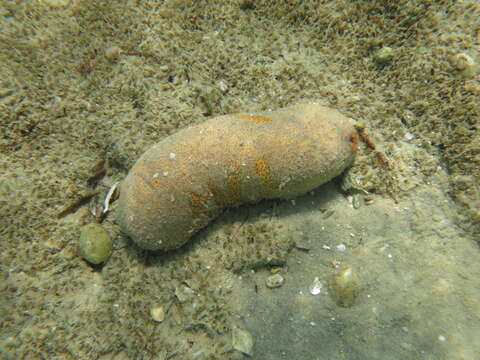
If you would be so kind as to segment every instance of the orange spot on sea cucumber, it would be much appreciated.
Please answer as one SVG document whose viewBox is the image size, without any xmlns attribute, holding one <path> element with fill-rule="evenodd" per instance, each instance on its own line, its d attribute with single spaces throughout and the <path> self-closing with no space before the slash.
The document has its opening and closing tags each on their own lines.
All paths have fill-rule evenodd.
<svg viewBox="0 0 480 360">
<path fill-rule="evenodd" d="M 206 211 L 207 209 L 207 203 L 205 198 L 201 195 L 195 192 L 191 191 L 186 194 L 190 197 L 191 207 L 194 213 L 201 213 Z"/>
<path fill-rule="evenodd" d="M 254 165 L 255 167 L 255 171 L 260 178 L 262 182 L 267 188 L 271 188 L 271 172 L 270 168 L 265 160 L 261 159 L 255 161 Z"/>
<path fill-rule="evenodd" d="M 271 118 L 259 115 L 250 115 L 236 114 L 232 116 L 242 119 L 251 120 L 262 122 L 272 122 L 272 120 Z"/>
</svg>

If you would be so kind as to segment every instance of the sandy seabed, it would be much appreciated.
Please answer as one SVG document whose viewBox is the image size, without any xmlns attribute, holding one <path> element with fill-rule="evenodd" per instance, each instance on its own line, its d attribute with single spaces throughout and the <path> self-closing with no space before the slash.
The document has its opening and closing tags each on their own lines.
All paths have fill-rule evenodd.
<svg viewBox="0 0 480 360">
<path fill-rule="evenodd" d="M 480 147 L 479 6 L 477 1 L 236 1 L 120 1 L 0 1 L 0 358 L 5 359 L 238 359 L 248 357 L 233 347 L 234 328 L 249 331 L 254 341 L 251 358 L 260 360 L 281 359 L 476 359 L 480 353 L 479 154 Z M 357 121 L 362 137 L 355 163 L 339 178 L 293 201 L 267 201 L 228 210 L 178 250 L 162 254 L 140 250 L 118 229 L 115 201 L 101 223 L 113 239 L 114 253 L 103 266 L 90 266 L 78 253 L 80 227 L 100 219 L 92 215 L 113 183 L 122 180 L 135 161 L 148 147 L 181 128 L 220 114 L 261 111 L 309 101 L 333 107 Z M 344 268 L 351 268 L 357 280 L 353 301 L 344 307 L 332 293 L 332 279 Z M 286 280 L 280 288 L 268 288 L 265 281 L 275 272 Z M 311 295 L 312 283 L 321 284 L 319 294 Z"/>
</svg>

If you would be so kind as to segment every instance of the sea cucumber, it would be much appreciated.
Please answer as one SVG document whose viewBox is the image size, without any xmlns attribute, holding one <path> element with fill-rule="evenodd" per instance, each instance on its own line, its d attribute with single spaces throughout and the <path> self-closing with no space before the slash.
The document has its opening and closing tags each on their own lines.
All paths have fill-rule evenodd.
<svg viewBox="0 0 480 360">
<path fill-rule="evenodd" d="M 275 198 L 289 199 L 309 191 L 339 175 L 352 163 L 358 142 L 358 137 L 351 120 L 336 110 L 315 104 L 299 104 L 288 107 L 256 114 L 234 114 L 215 117 L 200 124 L 183 129 L 154 145 L 139 158 L 121 185 L 118 209 L 118 222 L 125 233 L 132 238 L 137 245 L 147 250 L 170 250 L 180 247 L 226 208 L 240 204 Z"/>
</svg>

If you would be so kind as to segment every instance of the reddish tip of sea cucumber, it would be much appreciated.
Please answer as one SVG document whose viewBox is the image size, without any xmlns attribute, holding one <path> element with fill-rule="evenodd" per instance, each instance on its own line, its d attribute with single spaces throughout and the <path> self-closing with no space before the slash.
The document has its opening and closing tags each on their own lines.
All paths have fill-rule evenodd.
<svg viewBox="0 0 480 360">
<path fill-rule="evenodd" d="M 351 150 L 354 152 L 357 150 L 358 145 L 359 141 L 358 136 L 356 132 L 357 131 L 352 131 L 349 136 L 349 142 Z"/>
</svg>

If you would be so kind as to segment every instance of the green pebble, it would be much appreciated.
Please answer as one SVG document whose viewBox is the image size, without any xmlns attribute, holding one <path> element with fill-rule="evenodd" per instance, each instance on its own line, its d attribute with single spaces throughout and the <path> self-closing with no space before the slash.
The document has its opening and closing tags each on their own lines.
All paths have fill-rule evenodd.
<svg viewBox="0 0 480 360">
<path fill-rule="evenodd" d="M 358 279 L 356 273 L 349 266 L 339 272 L 333 276 L 329 283 L 330 287 L 330 294 L 335 302 L 340 306 L 345 307 L 351 307 L 358 295 L 360 290 L 358 283 Z"/>
<path fill-rule="evenodd" d="M 101 226 L 95 223 L 91 223 L 82 227 L 80 231 L 80 238 L 79 245 L 81 254 L 84 259 L 93 264 L 99 264 L 105 262 L 110 257 L 112 250 L 112 241 L 106 230 Z"/>
</svg>

